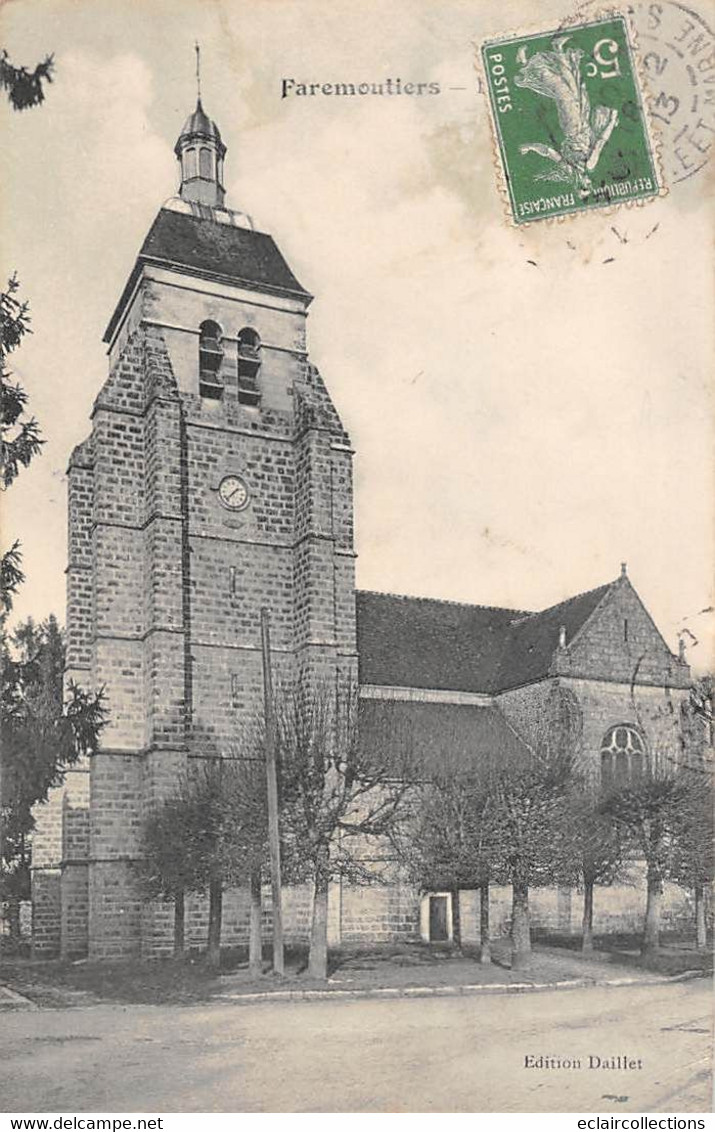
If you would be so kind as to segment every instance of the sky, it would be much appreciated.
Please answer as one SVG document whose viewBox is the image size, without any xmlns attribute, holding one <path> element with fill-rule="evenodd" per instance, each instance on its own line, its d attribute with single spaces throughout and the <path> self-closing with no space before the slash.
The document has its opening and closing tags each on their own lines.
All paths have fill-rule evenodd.
<svg viewBox="0 0 715 1132">
<path fill-rule="evenodd" d="M 319 367 L 356 449 L 357 584 L 363 588 L 538 610 L 618 576 L 621 561 L 673 650 L 684 627 L 698 639 L 687 654 L 698 670 L 712 665 L 713 603 L 713 383 L 712 164 L 646 206 L 512 228 L 498 192 L 488 115 L 473 66 L 475 43 L 505 32 L 553 27 L 564 14 L 563 1 L 359 0 L 6 0 L 0 7 L 0 32 L 14 62 L 30 64 L 54 51 L 57 76 L 42 107 L 20 114 L 0 105 L 5 172 L 0 217 L 1 270 L 16 270 L 31 306 L 33 333 L 11 359 L 46 437 L 46 447 L 2 499 L 3 541 L 22 540 L 27 579 L 15 604 L 15 617 L 64 614 L 67 460 L 72 449 L 89 431 L 89 411 L 107 373 L 103 332 L 152 219 L 178 186 L 173 144 L 195 101 L 194 40 L 202 44 L 202 102 L 226 141 L 227 205 L 251 214 L 258 228 L 273 235 L 301 283 L 316 296 L 308 320 L 310 357 Z M 388 78 L 441 83 L 438 97 L 281 97 L 282 78 L 306 82 L 380 82 Z"/>
</svg>

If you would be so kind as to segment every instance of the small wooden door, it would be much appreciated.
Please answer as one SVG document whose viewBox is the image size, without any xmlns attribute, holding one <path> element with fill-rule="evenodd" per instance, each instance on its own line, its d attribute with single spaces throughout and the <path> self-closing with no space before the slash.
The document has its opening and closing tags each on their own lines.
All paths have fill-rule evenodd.
<svg viewBox="0 0 715 1132">
<path fill-rule="evenodd" d="M 429 901 L 429 934 L 430 942 L 448 942 L 449 938 L 447 915 L 447 896 L 430 896 Z"/>
</svg>

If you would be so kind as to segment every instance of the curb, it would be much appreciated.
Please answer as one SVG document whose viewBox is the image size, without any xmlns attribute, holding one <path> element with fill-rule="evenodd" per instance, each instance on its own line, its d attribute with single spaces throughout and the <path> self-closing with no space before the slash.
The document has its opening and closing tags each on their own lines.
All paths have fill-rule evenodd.
<svg viewBox="0 0 715 1132">
<path fill-rule="evenodd" d="M 338 990 L 282 990 L 259 992 L 228 992 L 214 995 L 210 1001 L 224 1001 L 252 1003 L 290 1001 L 308 1001 L 378 999 L 453 997 L 467 997 L 483 995 L 498 995 L 523 994 L 590 988 L 666 985 L 703 976 L 702 971 L 687 971 L 674 976 L 656 976 L 652 978 L 635 978 L 627 977 L 596 981 L 583 978 L 544 983 L 478 984 L 431 986 L 416 986 Z"/>
<path fill-rule="evenodd" d="M 0 1011 L 6 1010 L 10 1011 L 21 1010 L 39 1010 L 38 1005 L 31 1000 L 13 990 L 4 984 L 0 984 Z"/>
</svg>

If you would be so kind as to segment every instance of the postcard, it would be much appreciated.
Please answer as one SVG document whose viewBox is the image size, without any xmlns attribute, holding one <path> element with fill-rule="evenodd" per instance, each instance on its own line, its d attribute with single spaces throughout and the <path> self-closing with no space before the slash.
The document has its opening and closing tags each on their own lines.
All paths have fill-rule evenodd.
<svg viewBox="0 0 715 1132">
<path fill-rule="evenodd" d="M 593 0 L 264 0 L 248 5 L 228 0 L 15 0 L 0 9 L 2 98 L 3 599 L 2 930 L 0 937 L 0 1107 L 14 1113 L 449 1113 L 696 1114 L 710 1111 L 712 1059 L 713 476 L 715 16 L 712 0 L 600 4 Z"/>
</svg>

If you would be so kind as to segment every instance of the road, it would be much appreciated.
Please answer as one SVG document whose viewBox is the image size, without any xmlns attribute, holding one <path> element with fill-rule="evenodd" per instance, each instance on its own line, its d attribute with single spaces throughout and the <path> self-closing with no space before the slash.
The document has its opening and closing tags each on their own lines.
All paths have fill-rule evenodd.
<svg viewBox="0 0 715 1132">
<path fill-rule="evenodd" d="M 106 1006 L 3 1014 L 0 1029 L 0 1110 L 12 1112 L 320 1112 L 405 1111 L 410 1112 L 571 1111 L 600 1113 L 710 1111 L 711 983 L 695 980 L 676 984 L 589 989 L 510 996 L 244 1004 L 224 1002 L 190 1007 Z M 589 1068 L 589 1058 L 624 1058 L 633 1068 Z M 562 1067 L 525 1068 L 527 1058 L 561 1059 Z"/>
</svg>

